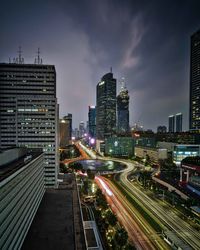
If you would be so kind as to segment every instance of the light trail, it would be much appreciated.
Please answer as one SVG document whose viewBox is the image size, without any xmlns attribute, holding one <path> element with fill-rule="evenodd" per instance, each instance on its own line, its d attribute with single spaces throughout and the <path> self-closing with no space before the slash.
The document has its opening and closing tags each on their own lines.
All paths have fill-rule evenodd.
<svg viewBox="0 0 200 250">
<path fill-rule="evenodd" d="M 121 224 L 124 226 L 128 233 L 130 240 L 136 245 L 137 249 L 143 249 L 147 250 L 156 249 L 145 234 L 143 233 L 141 229 L 136 222 L 133 216 L 132 216 L 124 203 L 124 201 L 118 191 L 113 189 L 113 187 L 111 188 L 108 184 L 102 177 L 99 177 L 95 179 L 98 185 L 99 185 L 103 192 L 107 190 L 103 188 L 105 187 L 108 188 L 108 185 L 113 195 L 111 196 L 107 195 L 106 191 L 105 193 L 106 197 L 109 204 L 111 208 L 116 214 Z"/>
</svg>

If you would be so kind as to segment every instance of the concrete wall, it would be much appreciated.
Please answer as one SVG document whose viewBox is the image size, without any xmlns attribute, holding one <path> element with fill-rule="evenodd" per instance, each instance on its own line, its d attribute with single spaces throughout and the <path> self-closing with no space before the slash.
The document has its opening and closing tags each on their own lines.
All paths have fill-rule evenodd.
<svg viewBox="0 0 200 250">
<path fill-rule="evenodd" d="M 0 166 L 2 166 L 19 158 L 26 154 L 27 150 L 26 148 L 12 148 L 14 149 L 9 149 L 4 151 L 0 153 Z"/>
<path fill-rule="evenodd" d="M 22 245 L 30 226 L 39 206 L 42 199 L 45 191 L 44 184 L 44 155 L 42 154 L 36 158 L 16 171 L 5 179 L 0 182 L 0 212 L 0 250 L 13 249 L 20 249 Z"/>
</svg>

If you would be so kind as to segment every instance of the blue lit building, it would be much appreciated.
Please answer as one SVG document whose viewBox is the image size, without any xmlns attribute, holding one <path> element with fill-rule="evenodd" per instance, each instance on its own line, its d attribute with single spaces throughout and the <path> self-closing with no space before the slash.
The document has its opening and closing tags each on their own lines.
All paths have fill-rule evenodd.
<svg viewBox="0 0 200 250">
<path fill-rule="evenodd" d="M 179 165 L 183 159 L 189 156 L 200 156 L 200 145 L 194 145 L 190 144 L 192 145 L 186 144 L 179 144 L 174 146 L 173 155 L 173 161 L 177 164 Z"/>
<path fill-rule="evenodd" d="M 89 126 L 88 130 L 89 136 L 93 138 L 96 138 L 96 107 L 94 106 L 89 106 L 88 117 L 88 128 Z"/>
<path fill-rule="evenodd" d="M 129 98 L 128 91 L 125 86 L 124 82 L 122 82 L 121 90 L 120 91 L 118 96 L 117 97 L 117 132 L 120 134 L 125 134 L 129 132 Z"/>
</svg>

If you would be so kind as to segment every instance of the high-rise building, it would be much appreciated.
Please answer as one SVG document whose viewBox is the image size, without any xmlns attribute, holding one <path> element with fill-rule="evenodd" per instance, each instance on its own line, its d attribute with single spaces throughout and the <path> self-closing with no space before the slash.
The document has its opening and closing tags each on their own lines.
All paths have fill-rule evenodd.
<svg viewBox="0 0 200 250">
<path fill-rule="evenodd" d="M 189 126 L 190 130 L 200 130 L 200 30 L 196 31 L 191 37 L 191 47 L 190 66 L 190 109 L 189 122 Z"/>
<path fill-rule="evenodd" d="M 116 79 L 112 77 L 114 76 L 112 72 L 105 74 L 101 79 L 101 81 L 97 84 L 96 109 L 96 137 L 101 140 L 111 136 L 116 133 Z"/>
<path fill-rule="evenodd" d="M 95 138 L 96 136 L 96 107 L 94 106 L 89 106 L 88 117 L 88 126 L 89 124 L 88 132 L 90 137 Z"/>
<path fill-rule="evenodd" d="M 58 153 L 58 107 L 56 95 L 56 75 L 55 66 L 51 65 L 33 64 L 23 64 L 19 59 L 18 63 L 1 63 L 0 66 L 0 147 L 4 149 L 14 147 L 42 148 L 45 154 L 45 183 L 46 187 L 57 187 Z"/>
<path fill-rule="evenodd" d="M 182 132 L 182 113 L 178 113 L 177 115 L 176 113 L 176 132 Z"/>
<path fill-rule="evenodd" d="M 60 142 L 60 147 L 64 147 L 69 144 L 70 144 L 70 143 L 72 136 L 72 114 L 67 114 L 69 115 L 65 116 L 61 119 L 60 118 L 59 126 Z"/>
<path fill-rule="evenodd" d="M 1 171 L 0 180 L 0 201 L 1 205 L 0 222 L 0 249 L 20 249 L 40 204 L 45 192 L 44 177 L 44 153 L 40 150 L 28 150 L 24 148 L 16 148 L 7 150 L 1 152 L 0 157 L 0 167 Z"/>
<path fill-rule="evenodd" d="M 118 96 L 117 97 L 117 132 L 120 134 L 126 134 L 129 130 L 129 98 L 128 91 L 126 88 L 125 84 L 124 79 L 122 79 L 121 86 L 121 88 Z"/>
<path fill-rule="evenodd" d="M 173 133 L 174 131 L 175 133 L 175 116 L 174 115 L 170 115 L 168 118 L 169 120 L 169 124 L 168 131 Z"/>
<path fill-rule="evenodd" d="M 157 129 L 157 133 L 167 133 L 167 127 L 165 126 L 158 126 Z"/>
<path fill-rule="evenodd" d="M 82 120 L 79 124 L 79 136 L 80 138 L 84 137 L 85 131 L 86 133 L 85 126 L 85 125 L 83 121 Z"/>
</svg>

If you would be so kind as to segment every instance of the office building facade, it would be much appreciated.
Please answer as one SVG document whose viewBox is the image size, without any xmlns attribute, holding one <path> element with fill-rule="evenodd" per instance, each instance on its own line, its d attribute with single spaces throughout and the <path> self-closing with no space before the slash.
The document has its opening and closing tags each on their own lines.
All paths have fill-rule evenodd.
<svg viewBox="0 0 200 250">
<path fill-rule="evenodd" d="M 24 149 L 11 149 L 4 152 L 0 153 L 0 168 L 1 172 L 0 181 L 0 202 L 1 206 L 0 221 L 0 249 L 20 249 L 26 236 L 45 192 L 44 175 L 44 153 L 35 151 L 24 155 L 23 153 Z"/>
<path fill-rule="evenodd" d="M 0 148 L 4 149 L 17 146 L 31 148 L 42 148 L 45 155 L 45 183 L 46 187 L 53 187 L 57 186 L 58 154 L 58 107 L 56 95 L 56 73 L 54 65 L 31 64 L 1 63 L 0 68 Z"/>
<path fill-rule="evenodd" d="M 60 141 L 60 147 L 64 147 L 70 144 L 71 143 L 72 135 L 72 114 L 67 114 L 69 115 L 65 116 L 61 119 L 60 118 L 59 125 L 59 132 L 60 138 L 59 143 Z"/>
<path fill-rule="evenodd" d="M 95 138 L 96 138 L 96 107 L 94 106 L 89 106 L 88 117 L 88 132 L 90 137 Z"/>
<path fill-rule="evenodd" d="M 176 114 L 176 132 L 182 132 L 182 118 L 183 120 L 182 116 L 183 117 L 181 113 L 177 113 L 179 114 Z"/>
<path fill-rule="evenodd" d="M 128 91 L 125 86 L 125 84 L 122 84 L 119 94 L 117 97 L 117 132 L 120 134 L 125 134 L 129 132 L 129 98 Z"/>
<path fill-rule="evenodd" d="M 175 116 L 174 115 L 170 115 L 168 118 L 169 123 L 168 130 L 168 131 L 172 133 L 175 132 Z"/>
<path fill-rule="evenodd" d="M 85 124 L 82 120 L 79 124 L 79 138 L 85 137 L 84 136 L 85 132 L 86 134 Z"/>
<path fill-rule="evenodd" d="M 200 130 L 200 29 L 191 36 L 191 41 L 190 70 L 190 103 L 189 126 L 190 130 Z"/>
<path fill-rule="evenodd" d="M 106 74 L 101 78 L 101 81 L 97 84 L 96 97 L 96 133 L 97 139 L 103 140 L 107 137 L 109 137 L 116 133 L 116 80 L 117 79 L 113 78 L 113 74 L 111 72 Z"/>
</svg>

